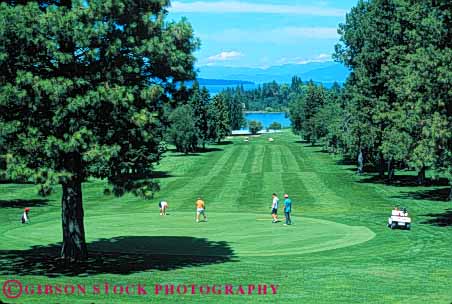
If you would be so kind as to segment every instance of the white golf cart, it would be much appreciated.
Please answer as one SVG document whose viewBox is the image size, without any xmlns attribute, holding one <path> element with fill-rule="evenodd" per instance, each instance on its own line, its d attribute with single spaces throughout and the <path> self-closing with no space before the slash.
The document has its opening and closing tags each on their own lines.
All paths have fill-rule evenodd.
<svg viewBox="0 0 452 304">
<path fill-rule="evenodd" d="M 392 212 L 391 217 L 388 218 L 388 222 L 387 226 L 392 229 L 398 228 L 396 227 L 403 228 L 409 230 L 411 229 L 411 219 L 408 215 L 407 209 L 405 208 L 395 208 Z"/>
</svg>

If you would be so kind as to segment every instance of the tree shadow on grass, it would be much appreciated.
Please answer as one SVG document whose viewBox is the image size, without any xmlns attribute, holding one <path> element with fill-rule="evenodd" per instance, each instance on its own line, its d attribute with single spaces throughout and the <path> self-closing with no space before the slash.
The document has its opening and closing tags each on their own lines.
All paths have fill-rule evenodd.
<svg viewBox="0 0 452 304">
<path fill-rule="evenodd" d="M 352 165 L 356 166 L 357 165 L 357 161 L 349 158 L 341 158 L 341 159 L 336 161 L 336 164 L 339 165 Z"/>
<path fill-rule="evenodd" d="M 315 153 L 319 153 L 324 154 L 332 155 L 332 154 L 329 150 L 322 148 L 322 149 L 315 151 Z"/>
<path fill-rule="evenodd" d="M 47 206 L 50 201 L 46 199 L 31 199 L 27 200 L 21 199 L 16 199 L 14 200 L 0 200 L 0 208 L 13 208 L 38 207 Z"/>
<path fill-rule="evenodd" d="M 418 187 L 441 186 L 446 186 L 450 184 L 447 179 L 443 178 L 435 180 L 430 179 L 426 179 L 425 184 L 418 184 L 417 176 L 413 175 L 395 175 L 391 184 L 388 185 L 399 187 Z M 387 182 L 386 178 L 382 178 L 377 175 L 364 179 L 360 180 L 359 183 L 382 184 L 386 184 Z"/>
<path fill-rule="evenodd" d="M 449 191 L 450 193 L 450 188 L 448 187 L 446 188 L 440 188 L 428 190 L 421 190 L 410 192 L 402 192 L 401 195 L 396 197 L 396 198 L 407 199 L 426 200 L 435 201 L 448 201 Z"/>
<path fill-rule="evenodd" d="M 174 154 L 170 156 L 175 157 L 182 157 L 199 156 L 203 154 L 213 152 L 217 152 L 224 151 L 223 149 L 210 147 L 211 148 L 200 148 L 198 149 L 194 152 L 185 153 L 177 151 L 176 149 L 169 149 L 170 152 L 174 153 Z"/>
<path fill-rule="evenodd" d="M 323 147 L 323 145 L 321 144 L 317 144 L 319 143 L 312 144 L 311 142 L 303 140 L 297 140 L 299 141 L 295 141 L 295 143 L 300 144 L 302 144 L 306 146 L 307 147 L 316 148 Z"/>
<path fill-rule="evenodd" d="M 310 142 L 305 140 L 298 140 L 296 141 L 295 142 L 295 143 L 300 144 L 310 144 Z"/>
<path fill-rule="evenodd" d="M 431 217 L 431 219 L 426 220 L 420 223 L 423 224 L 427 224 L 435 226 L 444 227 L 452 226 L 452 209 L 448 209 L 443 213 L 434 214 L 432 213 L 421 215 L 427 217 Z"/>
<path fill-rule="evenodd" d="M 108 239 L 100 239 L 88 244 L 89 256 L 87 261 L 75 263 L 70 263 L 58 258 L 61 244 L 53 244 L 46 246 L 36 246 L 27 250 L 6 250 L 0 251 L 0 275 L 44 275 L 48 277 L 71 276 L 83 276 L 103 274 L 113 274 L 126 275 L 138 272 L 154 270 L 165 271 L 188 267 L 194 267 L 236 261 L 233 249 L 225 241 L 215 242 L 203 238 L 160 236 L 121 236 Z"/>
<path fill-rule="evenodd" d="M 215 145 L 222 146 L 229 145 L 233 144 L 233 141 L 223 141 L 215 143 Z"/>
<path fill-rule="evenodd" d="M 190 152 L 192 153 L 186 153 L 188 154 L 183 153 L 175 154 L 171 155 L 171 157 L 197 157 L 202 155 L 203 154 L 196 153 Z M 173 151 L 176 153 L 179 153 L 177 152 Z"/>
<path fill-rule="evenodd" d="M 151 176 L 151 178 L 160 178 L 158 179 L 164 178 L 168 178 L 173 177 L 175 176 L 165 171 L 154 171 Z"/>
<path fill-rule="evenodd" d="M 205 153 L 216 152 L 224 151 L 224 150 L 220 148 L 210 147 L 208 148 L 201 148 L 197 150 L 197 153 L 201 153 L 201 154 Z"/>
</svg>

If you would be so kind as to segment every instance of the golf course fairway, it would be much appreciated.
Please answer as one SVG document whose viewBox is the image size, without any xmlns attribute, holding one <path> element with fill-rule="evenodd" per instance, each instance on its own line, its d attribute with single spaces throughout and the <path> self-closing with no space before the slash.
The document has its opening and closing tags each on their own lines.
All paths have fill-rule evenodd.
<svg viewBox="0 0 452 304">
<path fill-rule="evenodd" d="M 273 142 L 268 141 L 269 134 L 252 138 L 246 143 L 242 137 L 231 138 L 221 144 L 211 145 L 205 152 L 186 155 L 169 150 L 154 174 L 162 187 L 150 202 L 130 194 L 119 197 L 104 194 L 107 182 L 93 179 L 83 184 L 84 219 L 89 256 L 88 261 L 77 265 L 66 264 L 58 259 L 61 239 L 61 189 L 57 186 L 49 197 L 38 197 L 35 184 L 0 183 L 0 288 L 9 280 L 20 281 L 24 290 L 20 297 L 10 298 L 1 293 L 0 300 L 6 303 L 449 303 L 452 299 L 452 250 L 450 203 L 437 198 L 436 193 L 443 193 L 448 185 L 419 186 L 408 182 L 417 173 L 408 171 L 398 172 L 393 187 L 375 179 L 376 172 L 357 175 L 355 164 L 346 162 L 338 156 L 323 152 L 321 147 L 303 143 L 287 129 L 280 133 L 272 134 Z M 155 286 L 233 286 L 236 292 L 241 285 L 247 292 L 230 294 L 199 293 L 165 294 L 165 290 L 155 295 Z M 271 196 L 275 191 L 282 201 L 286 192 L 293 201 L 293 225 L 285 226 L 281 206 L 278 213 L 281 222 L 272 223 L 270 214 Z M 413 220 L 412 230 L 391 230 L 385 225 L 394 205 L 406 206 Z M 36 286 L 86 286 L 87 293 L 61 294 L 38 294 Z M 195 201 L 201 195 L 205 201 L 208 221 L 195 223 Z M 145 284 L 148 294 L 113 292 L 112 286 L 123 286 Z M 19 218 L 25 207 L 30 207 L 31 225 L 22 225 Z M 248 286 L 268 285 L 268 294 L 248 293 Z M 159 216 L 159 200 L 169 201 L 168 216 Z M 91 292 L 92 287 L 107 284 L 110 288 L 97 294 Z M 25 292 L 25 286 L 34 290 L 33 294 Z M 274 295 L 270 285 L 278 286 Z"/>
</svg>

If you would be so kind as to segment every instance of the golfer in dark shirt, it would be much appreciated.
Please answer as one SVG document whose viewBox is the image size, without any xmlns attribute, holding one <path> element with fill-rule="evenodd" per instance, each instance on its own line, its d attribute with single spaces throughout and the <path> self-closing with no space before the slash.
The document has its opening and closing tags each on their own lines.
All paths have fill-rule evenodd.
<svg viewBox="0 0 452 304">
<path fill-rule="evenodd" d="M 284 198 L 285 198 L 284 203 L 284 212 L 286 220 L 286 223 L 283 225 L 291 225 L 291 219 L 290 214 L 291 212 L 292 202 L 287 193 L 286 195 L 285 193 Z"/>
</svg>

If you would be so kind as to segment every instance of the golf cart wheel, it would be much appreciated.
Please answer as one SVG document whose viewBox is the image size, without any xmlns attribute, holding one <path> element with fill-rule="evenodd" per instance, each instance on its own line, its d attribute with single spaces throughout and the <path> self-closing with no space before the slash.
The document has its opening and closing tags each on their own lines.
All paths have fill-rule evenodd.
<svg viewBox="0 0 452 304">
<path fill-rule="evenodd" d="M 395 229 L 397 225 L 395 222 L 392 222 L 390 227 L 391 229 Z"/>
<path fill-rule="evenodd" d="M 406 226 L 407 231 L 408 230 L 411 230 L 411 224 L 408 223 Z"/>
</svg>

